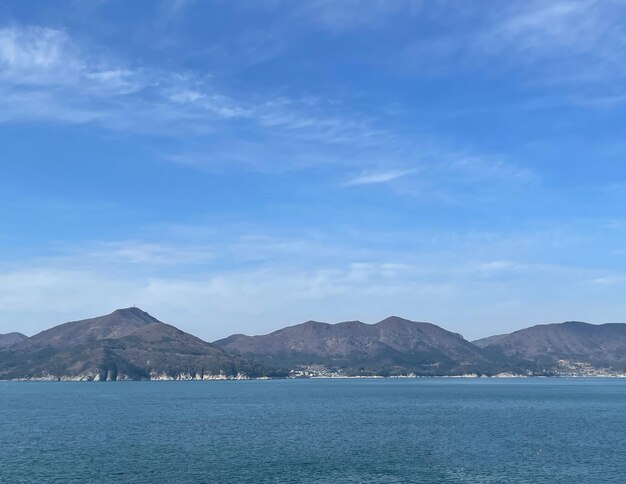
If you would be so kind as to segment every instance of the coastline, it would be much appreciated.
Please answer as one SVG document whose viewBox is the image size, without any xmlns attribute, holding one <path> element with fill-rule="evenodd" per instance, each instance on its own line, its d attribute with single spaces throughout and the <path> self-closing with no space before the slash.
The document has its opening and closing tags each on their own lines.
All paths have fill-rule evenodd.
<svg viewBox="0 0 626 484">
<path fill-rule="evenodd" d="M 626 373 L 612 374 L 578 375 L 573 374 L 531 375 L 517 374 L 477 375 L 473 374 L 459 375 L 400 375 L 386 376 L 370 375 L 366 376 L 354 375 L 333 375 L 298 377 L 291 376 L 281 377 L 251 377 L 241 374 L 233 376 L 229 375 L 205 375 L 200 378 L 178 375 L 174 376 L 162 375 L 144 379 L 130 378 L 125 375 L 116 379 L 104 379 L 84 375 L 68 376 L 61 376 L 47 375 L 36 377 L 28 377 L 8 379 L 0 379 L 0 382 L 91 382 L 95 383 L 104 382 L 174 382 L 193 381 L 198 382 L 205 381 L 255 381 L 278 380 L 390 380 L 441 379 L 488 380 L 495 379 L 499 380 L 538 379 L 626 379 Z"/>
</svg>

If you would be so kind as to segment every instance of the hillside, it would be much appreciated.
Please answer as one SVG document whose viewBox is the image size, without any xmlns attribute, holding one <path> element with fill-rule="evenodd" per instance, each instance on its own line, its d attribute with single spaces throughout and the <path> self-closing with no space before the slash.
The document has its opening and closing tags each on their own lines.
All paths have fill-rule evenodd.
<svg viewBox="0 0 626 484">
<path fill-rule="evenodd" d="M 13 333 L 0 334 L 0 348 L 5 348 L 24 341 L 28 339 L 24 334 L 16 332 L 11 332 Z"/>
<path fill-rule="evenodd" d="M 587 367 L 620 371 L 626 371 L 626 324 L 610 324 L 594 325 L 582 322 L 567 322 L 556 324 L 537 325 L 508 334 L 494 336 L 475 341 L 473 343 L 484 349 L 488 355 L 510 358 L 514 364 L 541 371 L 566 373 L 570 370 L 573 374 L 582 371 Z"/>
<path fill-rule="evenodd" d="M 456 334 L 429 323 L 411 321 L 397 317 L 391 317 L 374 324 L 367 324 L 357 321 L 351 321 L 333 324 L 311 321 L 282 329 L 266 335 L 254 336 L 236 335 L 214 342 L 216 346 L 262 363 L 285 369 L 319 367 L 342 371 L 347 374 L 378 375 L 389 375 L 413 373 L 423 375 L 441 375 L 471 373 L 493 373 L 500 370 L 502 366 L 486 358 L 480 349 Z"/>
<path fill-rule="evenodd" d="M 255 377 L 272 373 L 239 357 L 228 354 L 221 349 L 160 321 L 137 308 L 119 309 L 108 315 L 59 325 L 0 351 L 0 379 L 83 379 L 92 380 L 147 379 L 199 379 Z"/>
</svg>

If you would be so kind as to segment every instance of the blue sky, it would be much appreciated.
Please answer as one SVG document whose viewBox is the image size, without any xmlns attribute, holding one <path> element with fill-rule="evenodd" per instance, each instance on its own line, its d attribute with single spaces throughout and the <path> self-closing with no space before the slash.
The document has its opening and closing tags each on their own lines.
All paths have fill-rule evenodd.
<svg viewBox="0 0 626 484">
<path fill-rule="evenodd" d="M 97 315 L 134 304 L 209 341 L 236 332 L 259 334 L 307 320 L 374 322 L 392 314 L 439 324 L 473 339 L 538 323 L 575 319 L 593 322 L 626 322 L 626 139 L 624 135 L 626 95 L 626 5 L 624 1 L 450 2 L 327 0 L 242 2 L 173 0 L 168 2 L 136 1 L 5 1 L 0 6 L 0 330 L 31 334 L 59 322 Z"/>
</svg>

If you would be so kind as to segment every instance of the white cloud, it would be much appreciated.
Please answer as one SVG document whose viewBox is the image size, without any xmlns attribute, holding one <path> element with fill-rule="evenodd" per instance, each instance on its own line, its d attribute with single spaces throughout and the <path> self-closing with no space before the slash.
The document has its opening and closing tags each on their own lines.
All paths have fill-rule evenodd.
<svg viewBox="0 0 626 484">
<path fill-rule="evenodd" d="M 390 2 L 383 0 L 344 0 L 339 2 L 330 0 L 309 0 L 311 1 L 298 3 L 294 13 L 297 17 L 301 17 L 313 22 L 329 30 L 337 32 L 347 31 L 355 29 L 376 29 L 387 26 L 389 21 L 395 16 L 402 15 L 417 15 L 421 9 L 421 2 L 416 0 L 397 0 Z M 292 1 L 285 4 L 293 5 Z"/>
<path fill-rule="evenodd" d="M 81 252 L 80 259 L 95 261 L 102 263 L 120 263 L 159 265 L 183 265 L 190 264 L 194 265 L 203 264 L 214 259 L 214 254 L 210 247 L 187 246 L 181 247 L 171 244 L 134 241 L 121 241 L 100 243 Z"/>
<path fill-rule="evenodd" d="M 499 260 L 497 261 L 492 261 L 480 264 L 479 269 L 486 272 L 494 272 L 507 271 L 517 266 L 513 261 Z"/>
<path fill-rule="evenodd" d="M 538 1 L 515 4 L 505 11 L 505 19 L 493 24 L 491 28 L 485 32 L 481 40 L 484 48 L 488 50 L 500 49 L 504 50 L 513 49 L 520 54 L 519 62 L 537 61 L 544 58 L 561 59 L 590 54 L 598 60 L 606 60 L 615 53 L 613 49 L 619 46 L 616 28 L 620 27 L 619 12 L 612 9 L 620 2 L 598 2 L 593 0 L 544 2 Z M 606 50 L 600 52 L 601 47 Z"/>
<path fill-rule="evenodd" d="M 414 173 L 414 170 L 392 170 L 388 171 L 382 171 L 376 172 L 366 171 L 346 182 L 345 185 L 350 186 L 361 185 L 376 184 L 387 183 L 402 177 L 404 177 Z"/>
<path fill-rule="evenodd" d="M 0 28 L 0 81 L 6 86 L 13 86 L 17 88 L 46 88 L 62 87 L 87 89 L 92 95 L 103 94 L 122 94 L 136 91 L 144 87 L 139 72 L 112 64 L 101 59 L 89 59 L 65 31 L 37 26 L 13 27 Z"/>
<path fill-rule="evenodd" d="M 300 143 L 299 152 L 303 153 L 302 145 L 336 144 L 349 146 L 370 147 L 388 142 L 389 134 L 376 128 L 370 120 L 332 107 L 332 103 L 320 100 L 271 97 L 256 99 L 253 93 L 236 99 L 215 87 L 210 75 L 167 71 L 159 68 L 136 68 L 105 52 L 95 55 L 89 52 L 89 46 L 80 45 L 65 31 L 43 27 L 13 26 L 0 29 L 0 121 L 53 121 L 65 123 L 93 123 L 116 131 L 172 135 L 176 137 L 229 135 L 230 126 L 223 121 L 238 121 L 251 123 L 273 145 Z M 246 142 L 238 139 L 238 145 Z"/>
<path fill-rule="evenodd" d="M 68 76 L 74 75 L 85 67 L 73 54 L 73 47 L 66 34 L 62 31 L 40 27 L 30 27 L 22 28 L 12 27 L 0 29 L 0 62 L 1 70 L 0 78 L 14 82 L 40 84 L 53 83 L 63 83 Z"/>
<path fill-rule="evenodd" d="M 197 0 L 170 0 L 163 2 L 163 4 L 170 7 L 171 12 L 175 13 L 187 9 L 191 7 L 195 4 Z"/>
<path fill-rule="evenodd" d="M 163 276 L 132 272 L 118 274 L 110 270 L 70 270 L 59 267 L 36 267 L 0 273 L 0 332 L 15 330 L 32 333 L 61 322 L 108 313 L 116 308 L 137 305 L 155 316 L 210 341 L 237 332 L 260 334 L 310 319 L 330 321 L 359 319 L 373 323 L 393 313 L 412 319 L 431 321 L 472 338 L 515 329 L 539 321 L 591 318 L 596 321 L 616 319 L 624 305 L 615 300 L 591 312 L 587 297 L 571 299 L 571 292 L 583 294 L 577 282 L 584 271 L 556 267 L 536 269 L 533 277 L 504 280 L 476 278 L 477 269 L 438 265 L 439 267 L 388 262 L 353 262 L 330 267 L 311 268 L 270 266 L 233 270 L 226 272 L 214 271 L 191 275 Z M 561 287 L 562 291 L 549 290 L 550 296 L 546 299 L 545 285 Z"/>
<path fill-rule="evenodd" d="M 95 56 L 68 35 L 65 31 L 35 26 L 0 27 L 0 89 L 4 95 L 0 101 L 3 113 L 1 120 L 45 120 L 67 122 L 99 123 L 110 129 L 153 131 L 161 132 L 174 121 L 206 125 L 211 122 L 210 114 L 217 118 L 228 118 L 241 115 L 241 108 L 228 97 L 210 90 L 204 79 L 158 70 L 128 66 L 110 54 L 101 53 Z M 200 83 L 205 92 L 196 91 L 191 87 Z M 178 124 L 177 132 L 184 131 Z"/>
<path fill-rule="evenodd" d="M 265 333 L 287 324 L 312 319 L 332 321 L 354 319 L 373 322 L 392 314 L 439 323 L 470 338 L 513 330 L 533 322 L 584 319 L 595 321 L 618 320 L 623 307 L 621 293 L 609 298 L 608 286 L 625 282 L 621 276 L 603 276 L 604 270 L 539 262 L 557 253 L 563 258 L 563 243 L 551 248 L 555 234 L 508 234 L 466 233 L 460 234 L 366 233 L 287 236 L 243 234 L 228 228 L 161 227 L 152 239 L 90 243 L 83 246 L 60 246 L 55 255 L 38 254 L 38 258 L 6 261 L 0 267 L 0 333 L 15 330 L 31 333 L 64 321 L 102 314 L 135 304 L 160 318 L 211 341 L 235 332 Z M 606 298 L 599 306 L 593 286 Z M 385 238 L 404 241 L 390 247 Z"/>
<path fill-rule="evenodd" d="M 476 76 L 499 79 L 503 76 L 527 90 L 532 96 L 532 88 L 551 89 L 546 107 L 558 105 L 607 109 L 623 105 L 626 90 L 622 88 L 626 67 L 622 61 L 624 45 L 623 27 L 626 17 L 623 0 L 560 0 L 554 1 L 533 0 L 520 2 L 495 2 L 485 8 L 458 8 L 452 16 L 444 1 L 424 11 L 437 20 L 432 31 L 416 39 L 412 39 L 399 49 L 396 58 L 396 68 L 419 75 L 434 76 L 447 75 L 459 67 L 473 72 Z M 533 101 L 525 100 L 525 106 L 544 107 L 546 103 L 542 96 Z"/>
<path fill-rule="evenodd" d="M 626 284 L 626 276 L 618 275 L 616 276 L 608 276 L 595 278 L 591 281 L 597 285 L 609 285 Z"/>
<path fill-rule="evenodd" d="M 281 97 L 259 98 L 253 94 L 235 97 L 217 89 L 214 79 L 207 74 L 169 72 L 158 68 L 134 67 L 101 50 L 98 55 L 91 53 L 88 45 L 80 44 L 65 31 L 42 27 L 15 26 L 0 29 L 0 122 L 41 120 L 75 124 L 88 123 L 125 133 L 166 134 L 182 140 L 193 140 L 194 151 L 163 153 L 163 159 L 201 168 L 220 167 L 226 169 L 235 166 L 267 172 L 275 172 L 327 164 L 362 169 L 361 174 L 347 181 L 345 185 L 383 184 L 410 177 L 416 184 L 410 187 L 408 183 L 398 190 L 447 200 L 463 196 L 459 186 L 484 185 L 503 182 L 523 184 L 533 177 L 532 173 L 513 164 L 476 155 L 458 154 L 439 148 L 447 141 L 396 134 L 380 126 L 378 120 L 350 110 L 339 102 L 309 96 L 296 99 Z M 389 157 L 403 161 L 400 166 L 419 167 L 423 176 L 418 182 L 410 175 L 417 170 L 387 166 L 379 160 Z M 443 193 L 451 179 L 454 185 L 453 190 Z"/>
<path fill-rule="evenodd" d="M 621 61 L 624 44 L 623 25 L 625 18 L 623 1 L 562 0 L 555 2 L 532 1 L 520 3 L 504 10 L 504 19 L 496 21 L 481 34 L 478 46 L 486 52 L 508 57 L 502 60 L 508 66 L 515 65 L 524 69 L 532 68 L 532 83 L 555 84 L 574 88 L 563 93 L 568 103 L 580 106 L 606 108 L 620 105 L 624 98 L 624 90 L 614 84 L 626 76 L 626 68 Z"/>
<path fill-rule="evenodd" d="M 519 182 L 523 184 L 530 183 L 537 181 L 537 175 L 529 169 L 497 159 L 490 159 L 473 156 L 462 156 L 449 162 L 449 166 L 452 171 L 456 171 L 463 177 L 468 180 L 482 181 L 483 180 L 494 180 Z"/>
</svg>

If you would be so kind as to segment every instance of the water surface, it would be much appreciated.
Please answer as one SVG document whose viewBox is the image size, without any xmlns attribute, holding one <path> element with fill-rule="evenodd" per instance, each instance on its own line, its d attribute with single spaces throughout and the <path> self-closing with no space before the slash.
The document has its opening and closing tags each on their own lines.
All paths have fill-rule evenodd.
<svg viewBox="0 0 626 484">
<path fill-rule="evenodd" d="M 387 380 L 333 380 L 67 383 L 0 382 L 0 482 L 199 482 L 276 483 L 301 482 L 339 483 L 454 482 L 462 483 L 543 482 L 626 482 L 626 381 L 611 379 L 552 379 L 488 380 L 435 379 Z"/>
</svg>

